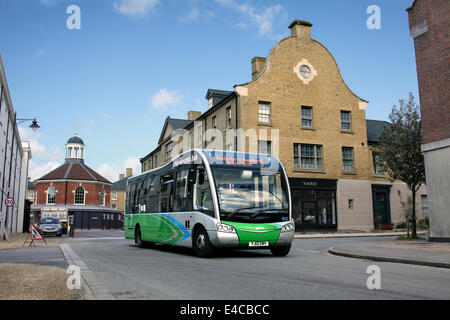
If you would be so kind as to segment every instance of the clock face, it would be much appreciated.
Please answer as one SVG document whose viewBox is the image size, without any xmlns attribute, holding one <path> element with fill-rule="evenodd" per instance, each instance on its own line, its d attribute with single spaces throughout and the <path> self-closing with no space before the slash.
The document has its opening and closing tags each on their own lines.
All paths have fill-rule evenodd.
<svg viewBox="0 0 450 320">
<path fill-rule="evenodd" d="M 309 67 L 306 65 L 302 65 L 300 68 L 300 73 L 303 78 L 308 79 L 311 77 L 311 71 L 310 67 Z"/>
</svg>

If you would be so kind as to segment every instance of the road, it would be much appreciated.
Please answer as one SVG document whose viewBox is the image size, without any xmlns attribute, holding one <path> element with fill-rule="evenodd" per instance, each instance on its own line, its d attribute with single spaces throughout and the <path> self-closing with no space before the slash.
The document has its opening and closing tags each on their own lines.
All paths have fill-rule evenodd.
<svg viewBox="0 0 450 320">
<path fill-rule="evenodd" d="M 243 300 L 261 299 L 266 300 L 343 299 L 450 299 L 450 269 L 444 269 L 392 263 L 384 263 L 333 256 L 327 253 L 328 248 L 345 242 L 364 241 L 386 241 L 394 238 L 309 239 L 295 239 L 290 255 L 282 258 L 274 257 L 267 251 L 245 251 L 223 252 L 211 259 L 196 258 L 190 250 L 165 246 L 158 246 L 152 249 L 138 249 L 133 241 L 117 238 L 113 240 L 95 236 L 96 240 L 86 240 L 70 244 L 71 248 L 87 266 L 101 284 L 117 299 L 177 299 L 200 300 L 206 299 Z M 366 272 L 369 265 L 378 265 L 381 269 L 381 290 L 369 290 L 365 284 L 369 276 Z"/>
</svg>

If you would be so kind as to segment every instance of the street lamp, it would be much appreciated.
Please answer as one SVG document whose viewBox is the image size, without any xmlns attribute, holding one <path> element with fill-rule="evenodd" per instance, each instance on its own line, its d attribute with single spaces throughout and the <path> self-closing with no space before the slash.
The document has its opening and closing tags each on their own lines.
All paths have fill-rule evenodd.
<svg viewBox="0 0 450 320">
<path fill-rule="evenodd" d="M 32 132 L 36 132 L 40 127 L 37 122 L 36 118 L 32 119 L 17 119 L 16 118 L 17 124 L 20 124 L 27 121 L 32 121 L 32 123 L 29 127 L 34 131 Z"/>
</svg>

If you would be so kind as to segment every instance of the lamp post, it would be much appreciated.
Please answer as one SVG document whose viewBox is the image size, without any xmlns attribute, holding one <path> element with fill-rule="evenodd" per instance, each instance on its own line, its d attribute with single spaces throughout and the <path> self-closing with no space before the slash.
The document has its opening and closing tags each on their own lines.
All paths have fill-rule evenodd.
<svg viewBox="0 0 450 320">
<path fill-rule="evenodd" d="M 32 132 L 36 132 L 40 127 L 37 123 L 37 122 L 36 118 L 32 119 L 16 119 L 17 125 L 18 125 L 27 121 L 32 121 L 32 124 L 28 127 L 30 128 L 34 131 Z"/>
</svg>

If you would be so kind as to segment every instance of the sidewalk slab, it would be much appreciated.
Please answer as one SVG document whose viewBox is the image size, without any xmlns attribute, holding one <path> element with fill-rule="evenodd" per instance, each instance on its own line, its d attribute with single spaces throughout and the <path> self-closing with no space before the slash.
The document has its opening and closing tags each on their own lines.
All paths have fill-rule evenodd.
<svg viewBox="0 0 450 320">
<path fill-rule="evenodd" d="M 408 234 L 405 232 L 398 232 L 392 231 L 394 232 L 341 232 L 319 233 L 318 232 L 304 233 L 296 232 L 294 238 L 297 239 L 306 239 L 327 238 L 345 238 L 368 237 L 383 237 L 402 236 Z M 425 231 L 417 231 L 417 235 L 424 236 L 428 233 Z"/>
<path fill-rule="evenodd" d="M 329 253 L 340 256 L 352 258 L 365 259 L 376 261 L 401 263 L 450 269 L 450 244 L 432 243 L 425 241 L 391 241 L 374 243 L 370 242 L 364 242 L 341 244 L 333 247 L 329 249 Z"/>
</svg>

